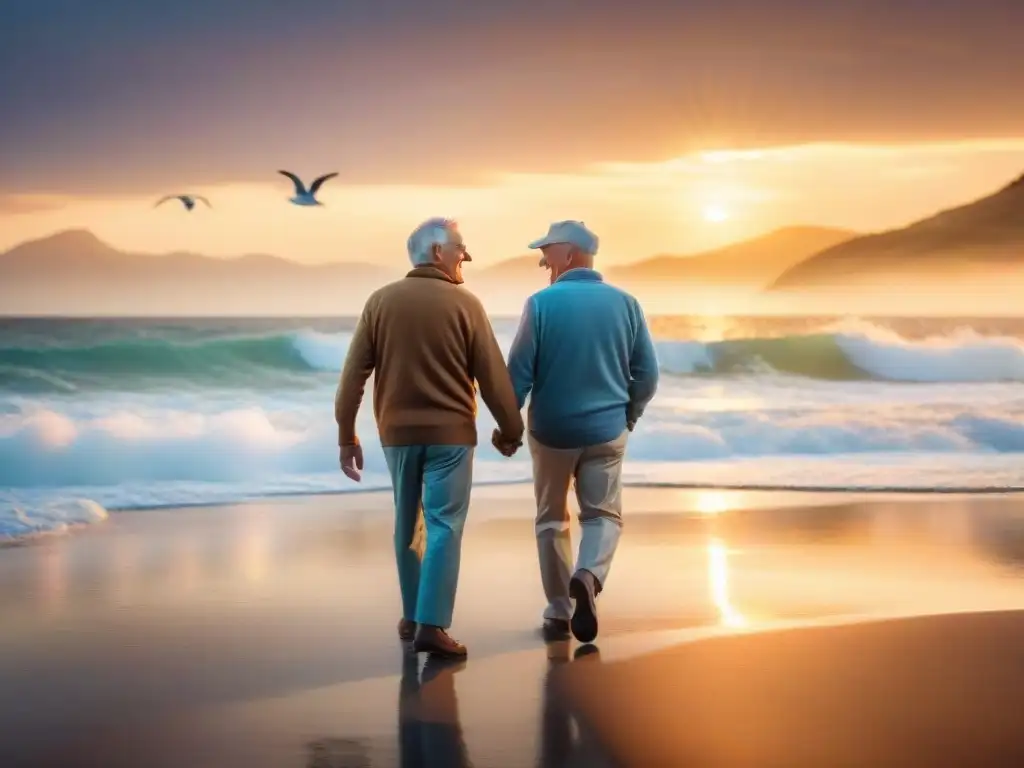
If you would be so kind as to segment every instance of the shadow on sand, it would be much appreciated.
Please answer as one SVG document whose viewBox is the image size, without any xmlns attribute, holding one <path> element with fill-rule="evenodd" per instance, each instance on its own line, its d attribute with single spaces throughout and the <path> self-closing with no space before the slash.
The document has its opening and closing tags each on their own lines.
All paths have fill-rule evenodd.
<svg viewBox="0 0 1024 768">
<path fill-rule="evenodd" d="M 454 676 L 466 667 L 466 661 L 448 661 L 429 657 L 420 671 L 419 656 L 406 653 L 403 658 L 398 702 L 397 761 L 392 753 L 382 761 L 373 758 L 371 743 L 357 738 L 331 738 L 318 740 L 307 745 L 307 768 L 383 768 L 388 765 L 403 768 L 472 768 L 461 721 Z M 548 644 L 548 667 L 543 683 L 541 720 L 536 768 L 610 768 L 613 764 L 596 745 L 588 730 L 574 715 L 564 689 L 563 676 L 569 663 L 601 664 L 600 652 L 596 645 L 583 645 L 570 655 L 569 642 Z M 486 735 L 479 733 L 473 741 L 486 743 Z"/>
<path fill-rule="evenodd" d="M 613 764 L 599 747 L 588 726 L 577 717 L 569 700 L 564 682 L 570 657 L 568 641 L 548 644 L 548 669 L 544 679 L 541 728 L 536 768 L 610 768 Z M 598 646 L 589 644 L 578 647 L 572 657 L 576 673 L 580 671 L 579 664 L 594 665 L 602 663 Z"/>
</svg>

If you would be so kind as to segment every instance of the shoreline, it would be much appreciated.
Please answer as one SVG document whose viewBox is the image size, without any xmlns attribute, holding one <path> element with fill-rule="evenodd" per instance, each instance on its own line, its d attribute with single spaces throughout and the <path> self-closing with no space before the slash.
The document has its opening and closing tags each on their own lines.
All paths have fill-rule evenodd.
<svg viewBox="0 0 1024 768">
<path fill-rule="evenodd" d="M 777 504 L 801 506 L 819 499 L 827 503 L 901 501 L 909 504 L 933 500 L 976 500 L 1005 498 L 1014 502 L 1024 495 L 1024 487 L 956 489 L 934 489 L 871 487 L 845 488 L 826 486 L 792 486 L 641 482 L 624 482 L 627 492 L 653 493 L 674 491 L 699 497 L 714 494 L 731 496 L 734 503 L 753 496 L 743 507 Z M 390 487 L 378 487 L 302 492 L 280 492 L 220 501 L 159 504 L 140 506 L 100 506 L 105 515 L 102 519 L 83 521 L 73 520 L 18 536 L 0 537 L 0 552 L 82 534 L 87 531 L 100 531 L 111 524 L 111 517 L 149 513 L 167 513 L 206 510 L 212 511 L 271 506 L 276 503 L 301 504 L 335 499 L 358 502 L 381 498 L 385 515 L 390 507 Z M 493 480 L 474 483 L 474 498 L 496 494 L 503 497 L 509 491 L 522 503 L 532 504 L 532 493 L 521 491 L 532 488 L 530 480 Z M 710 510 L 701 510 L 698 502 L 689 512 L 696 517 L 706 516 Z M 68 501 L 90 501 L 86 495 L 68 496 Z"/>
<path fill-rule="evenodd" d="M 836 496 L 889 496 L 910 497 L 953 496 L 974 497 L 979 496 L 1024 495 L 1024 486 L 955 487 L 847 486 L 803 486 L 781 485 L 650 482 L 622 482 L 625 488 L 664 490 L 748 492 L 775 494 L 810 494 Z M 352 489 L 299 492 L 275 492 L 225 501 L 171 503 L 140 506 L 104 506 L 105 510 L 111 513 L 157 511 L 181 509 L 208 508 L 212 509 L 259 503 L 267 501 L 390 493 L 390 485 Z M 532 480 L 499 480 L 474 482 L 473 488 L 499 488 L 531 485 Z"/>
<path fill-rule="evenodd" d="M 393 633 L 400 606 L 395 570 L 389 493 L 384 491 L 269 499 L 208 508 L 149 510 L 150 514 L 114 515 L 84 535 L 52 537 L 42 545 L 10 548 L 0 559 L 0 721 L 13 736 L 0 742 L 0 764 L 136 765 L 140 747 L 153 768 L 189 765 L 307 766 L 309 745 L 361 745 L 356 752 L 382 755 L 371 764 L 399 765 L 407 693 L 417 700 L 419 722 L 449 724 L 477 765 L 565 765 L 564 752 L 583 748 L 554 734 L 577 732 L 568 699 L 556 691 L 558 678 L 583 676 L 600 689 L 607 683 L 598 670 L 612 670 L 682 648 L 712 648 L 741 639 L 751 647 L 747 662 L 785 634 L 854 626 L 897 627 L 909 616 L 944 616 L 954 624 L 978 624 L 978 616 L 1024 609 L 1024 502 L 1015 497 L 892 496 L 626 488 L 626 526 L 608 586 L 601 595 L 599 653 L 574 658 L 574 643 L 545 645 L 537 632 L 544 603 L 536 557 L 530 485 L 481 485 L 467 520 L 453 633 L 470 648 L 466 667 L 420 681 L 419 661 L 404 654 Z M 666 683 L 681 679 L 673 660 L 654 667 Z M 600 723 L 588 748 L 599 749 L 610 727 Z M 637 709 L 660 705 L 640 692 Z M 646 674 L 626 672 L 626 679 L 642 683 Z"/>
</svg>

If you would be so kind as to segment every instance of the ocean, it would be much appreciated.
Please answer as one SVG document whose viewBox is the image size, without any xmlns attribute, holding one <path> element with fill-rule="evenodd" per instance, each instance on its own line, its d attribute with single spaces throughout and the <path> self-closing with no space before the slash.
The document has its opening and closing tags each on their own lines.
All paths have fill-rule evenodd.
<svg viewBox="0 0 1024 768">
<path fill-rule="evenodd" d="M 121 510 L 232 502 L 276 495 L 331 493 L 390 487 L 367 399 L 358 421 L 367 464 L 362 484 L 351 483 L 339 471 L 332 397 L 355 319 L 334 319 L 0 320 L 0 542 L 10 543 L 97 522 Z M 987 491 L 1024 487 L 1024 319 L 913 319 L 653 317 L 651 321 L 663 374 L 659 392 L 630 439 L 626 475 L 629 483 L 785 489 Z M 527 481 L 530 475 L 528 451 L 506 460 L 489 447 L 492 417 L 481 407 L 479 447 L 474 471 L 476 482 Z M 518 320 L 494 317 L 494 328 L 506 353 Z"/>
</svg>

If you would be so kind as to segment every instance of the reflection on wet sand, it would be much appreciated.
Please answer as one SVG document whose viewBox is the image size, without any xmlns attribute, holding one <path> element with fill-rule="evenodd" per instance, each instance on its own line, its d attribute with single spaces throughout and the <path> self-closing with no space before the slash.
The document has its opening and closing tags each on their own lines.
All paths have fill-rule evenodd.
<svg viewBox="0 0 1024 768">
<path fill-rule="evenodd" d="M 543 695 L 540 745 L 537 763 L 538 768 L 557 768 L 568 764 L 574 749 L 575 734 L 571 711 L 568 702 L 562 697 L 557 689 L 560 683 L 558 669 L 570 661 L 569 641 L 552 643 L 548 647 L 548 668 L 543 685 Z"/>
<path fill-rule="evenodd" d="M 546 663 L 540 683 L 539 726 L 534 733 L 521 722 L 533 714 L 531 706 L 525 709 L 502 687 L 494 687 L 495 673 L 525 682 L 522 674 L 533 667 L 535 657 L 513 656 L 494 664 L 451 661 L 428 658 L 421 668 L 418 656 L 406 653 L 398 680 L 397 725 L 393 749 L 377 733 L 341 733 L 306 744 L 304 768 L 470 768 L 475 765 L 517 766 L 543 768 L 611 768 L 608 759 L 589 726 L 580 720 L 569 701 L 566 683 L 571 670 L 579 674 L 602 663 L 597 645 L 579 646 L 573 654 L 569 641 L 546 645 Z M 486 703 L 490 711 L 485 715 L 495 733 L 489 738 L 477 731 L 475 741 L 467 743 L 457 687 L 464 686 L 473 702 L 474 675 L 477 687 L 485 678 L 493 682 Z M 469 722 L 480 728 L 479 713 L 472 713 Z M 525 701 L 537 699 L 520 689 Z M 532 743 L 537 744 L 531 756 Z"/>
<path fill-rule="evenodd" d="M 45 613 L 52 615 L 60 613 L 64 607 L 68 589 L 67 554 L 63 548 L 47 548 L 38 562 L 40 570 L 40 591 L 41 597 L 40 606 Z"/>
<path fill-rule="evenodd" d="M 1024 766 L 1024 735 L 1020 727 L 1019 700 L 1024 681 L 1024 652 L 1019 641 L 1024 627 L 1024 613 L 1016 610 L 921 617 L 750 634 L 724 641 L 682 644 L 594 670 L 592 674 L 573 676 L 566 682 L 581 715 L 598 728 L 605 746 L 623 768 L 662 766 L 785 766 L 789 768 L 821 768 L 825 766 L 927 768 L 939 766 Z"/>
<path fill-rule="evenodd" d="M 543 684 L 542 716 L 537 763 L 537 768 L 599 768 L 607 764 L 607 757 L 596 742 L 590 728 L 576 717 L 565 686 L 565 677 L 570 660 L 570 645 L 567 641 L 548 644 L 548 667 Z M 595 665 L 600 663 L 600 651 L 596 645 L 586 645 L 578 647 L 573 657 L 576 673 L 586 669 L 579 664 Z"/>
<path fill-rule="evenodd" d="M 561 678 L 585 659 L 547 658 L 535 631 L 543 600 L 529 510 L 532 488 L 495 489 L 467 527 L 455 629 L 474 654 L 465 671 L 407 667 L 399 683 L 393 622 L 400 609 L 394 573 L 389 497 L 374 495 L 273 502 L 236 508 L 119 514 L 95 531 L 0 553 L 0 681 L 0 719 L 17 738 L 0 741 L 0 765 L 28 765 L 3 756 L 41 753 L 85 754 L 113 743 L 103 729 L 116 722 L 118 737 L 131 740 L 144 719 L 160 734 L 171 716 L 188 720 L 188 737 L 205 732 L 235 758 L 242 747 L 223 734 L 251 734 L 247 750 L 286 750 L 293 762 L 248 761 L 245 766 L 372 766 L 403 765 L 434 765 L 423 751 L 447 755 L 453 765 L 500 765 L 511 748 L 526 754 L 515 765 L 601 765 L 579 756 L 595 748 L 559 692 Z M 601 596 L 603 658 L 621 659 L 638 648 L 763 628 L 901 614 L 1024 607 L 1024 504 L 1013 498 L 857 498 L 631 488 L 626 505 L 630 513 L 610 588 Z"/>
<path fill-rule="evenodd" d="M 722 624 L 731 628 L 742 628 L 747 626 L 747 621 L 739 611 L 732 604 L 729 592 L 729 578 L 728 551 L 724 542 L 718 539 L 712 539 L 708 544 L 708 557 L 709 579 L 711 594 L 711 600 L 719 613 Z"/>
<path fill-rule="evenodd" d="M 310 744 L 307 749 L 308 757 L 305 768 L 369 768 L 373 765 L 367 745 L 357 739 L 338 739 L 321 739 Z"/>
<path fill-rule="evenodd" d="M 696 497 L 696 510 L 702 514 L 707 515 L 714 515 L 727 511 L 730 507 L 727 494 L 720 491 L 698 491 Z"/>
<path fill-rule="evenodd" d="M 266 516 L 260 516 L 251 525 L 246 527 L 242 535 L 238 540 L 238 548 L 236 552 L 237 562 L 236 571 L 241 572 L 249 583 L 259 583 L 266 577 L 269 563 L 270 537 L 271 532 Z"/>
<path fill-rule="evenodd" d="M 338 517 L 325 526 L 318 518 L 295 524 L 281 510 L 257 509 L 187 510 L 164 514 L 140 513 L 114 517 L 107 529 L 65 541 L 54 540 L 18 551 L 3 551 L 4 558 L 28 561 L 26 570 L 9 569 L 4 578 L 32 582 L 0 594 L 0 605 L 19 604 L 43 617 L 58 617 L 67 605 L 79 607 L 98 598 L 110 607 L 162 601 L 203 600 L 217 592 L 230 590 L 243 597 L 291 589 L 293 595 L 306 594 L 306 583 L 338 567 L 379 569 L 390 576 L 386 518 L 362 513 Z M 709 569 L 722 573 L 723 549 L 750 549 L 753 560 L 772 549 L 791 550 L 802 558 L 822 554 L 832 547 L 856 548 L 868 558 L 897 547 L 901 558 L 930 549 L 935 557 L 1018 569 L 1024 562 L 1024 509 L 1015 498 L 948 498 L 923 503 L 910 499 L 810 499 L 791 504 L 792 495 L 779 495 L 780 505 L 751 508 L 742 491 L 672 491 L 646 492 L 660 505 L 677 498 L 677 506 L 649 512 L 638 489 L 631 489 L 629 528 L 623 548 L 656 546 L 662 553 L 699 542 Z M 520 558 L 505 548 L 513 534 L 529 546 L 529 531 L 517 516 L 503 519 L 485 519 L 467 535 L 466 557 L 503 558 L 510 566 Z M 636 567 L 616 568 L 617 581 Z M 491 544 L 502 547 L 501 552 L 489 552 Z M 281 577 L 286 574 L 293 583 L 286 586 Z M 309 501 L 310 508 L 328 502 Z M 724 612 L 717 599 L 712 608 Z"/>
<path fill-rule="evenodd" d="M 729 551 L 725 542 L 717 536 L 711 536 L 707 544 L 708 578 L 711 602 L 718 613 L 721 624 L 727 627 L 736 629 L 745 627 L 748 623 L 744 616 L 735 608 L 731 600 L 729 586 L 729 565 L 728 561 Z M 730 510 L 729 497 L 724 492 L 712 491 L 697 491 L 696 504 L 697 511 L 704 515 L 719 515 Z"/>
<path fill-rule="evenodd" d="M 399 765 L 403 768 L 425 768 L 436 765 L 440 768 L 466 768 L 471 765 L 467 755 L 455 688 L 455 674 L 465 668 L 466 661 L 451 662 L 429 656 L 420 673 L 418 655 L 407 654 L 403 660 L 398 709 Z"/>
</svg>

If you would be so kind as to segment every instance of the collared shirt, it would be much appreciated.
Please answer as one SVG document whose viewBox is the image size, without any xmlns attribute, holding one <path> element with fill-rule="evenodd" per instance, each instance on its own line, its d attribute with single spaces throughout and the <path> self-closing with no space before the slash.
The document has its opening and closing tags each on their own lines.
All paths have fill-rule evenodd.
<svg viewBox="0 0 1024 768">
<path fill-rule="evenodd" d="M 551 285 L 528 298 L 509 356 L 508 366 L 520 409 L 529 397 L 529 429 L 540 443 L 555 448 L 578 448 L 613 440 L 640 417 L 655 393 L 658 381 L 657 355 L 639 302 L 631 295 L 604 282 L 599 271 L 581 267 L 564 273 Z"/>
</svg>

